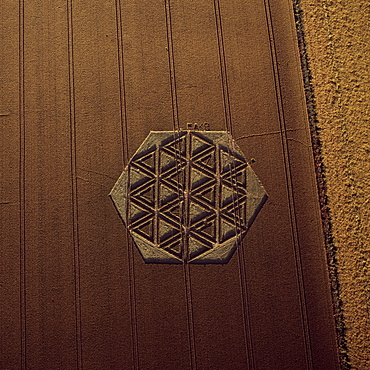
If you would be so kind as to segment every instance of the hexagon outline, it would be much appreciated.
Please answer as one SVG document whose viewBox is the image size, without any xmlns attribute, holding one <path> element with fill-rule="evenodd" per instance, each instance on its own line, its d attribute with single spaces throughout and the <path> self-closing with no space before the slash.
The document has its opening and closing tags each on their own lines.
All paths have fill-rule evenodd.
<svg viewBox="0 0 370 370">
<path fill-rule="evenodd" d="M 267 193 L 230 134 L 224 131 L 185 131 L 151 131 L 130 160 L 109 194 L 119 214 L 129 231 L 137 247 L 146 263 L 170 263 L 174 264 L 189 263 L 196 264 L 227 263 L 246 234 L 267 198 Z M 182 213 L 187 212 L 186 216 L 175 217 L 175 210 L 180 211 L 181 207 Z M 228 232 L 221 237 L 223 224 L 227 224 Z M 207 199 L 209 193 L 214 199 L 217 194 L 221 201 Z M 192 204 L 196 210 L 190 216 L 189 209 Z M 162 194 L 162 187 L 167 193 Z"/>
</svg>

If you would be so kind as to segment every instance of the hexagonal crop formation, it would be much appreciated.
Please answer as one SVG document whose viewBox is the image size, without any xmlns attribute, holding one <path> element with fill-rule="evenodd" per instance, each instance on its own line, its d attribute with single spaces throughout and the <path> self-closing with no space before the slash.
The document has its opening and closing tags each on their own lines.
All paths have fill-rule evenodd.
<svg viewBox="0 0 370 370">
<path fill-rule="evenodd" d="M 155 131 L 151 132 L 131 159 L 111 191 L 110 195 L 119 213 L 126 225 L 145 262 L 150 263 L 227 263 L 238 246 L 267 198 L 266 192 L 238 146 L 227 132 L 221 131 Z"/>
</svg>

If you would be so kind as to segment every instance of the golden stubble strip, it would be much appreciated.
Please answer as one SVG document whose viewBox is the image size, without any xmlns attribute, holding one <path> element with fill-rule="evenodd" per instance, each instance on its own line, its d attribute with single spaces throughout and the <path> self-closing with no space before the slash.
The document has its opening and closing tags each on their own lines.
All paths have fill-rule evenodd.
<svg viewBox="0 0 370 370">
<path fill-rule="evenodd" d="M 369 48 L 370 32 L 368 19 L 370 10 L 367 0 L 360 0 L 349 4 L 343 1 L 301 0 L 305 38 L 315 97 L 318 126 L 322 143 L 322 155 L 326 178 L 328 202 L 331 212 L 333 238 L 337 253 L 338 273 L 340 285 L 340 296 L 342 300 L 349 359 L 354 369 L 370 368 L 370 318 L 369 313 L 370 281 L 368 268 L 370 260 L 370 210 L 369 203 L 370 163 L 369 159 L 370 147 L 369 103 L 370 99 L 369 70 Z"/>
</svg>

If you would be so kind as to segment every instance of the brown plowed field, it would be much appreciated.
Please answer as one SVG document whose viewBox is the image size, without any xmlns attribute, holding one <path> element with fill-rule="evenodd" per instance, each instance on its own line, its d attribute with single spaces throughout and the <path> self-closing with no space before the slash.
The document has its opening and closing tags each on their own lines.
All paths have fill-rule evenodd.
<svg viewBox="0 0 370 370">
<path fill-rule="evenodd" d="M 1 109 L 1 242 L 0 369 L 19 369 L 339 369 L 337 342 L 311 139 L 292 3 L 286 0 L 210 0 L 188 1 L 171 0 L 61 1 L 21 1 L 5 1 L 2 8 Z M 128 235 L 108 195 L 127 162 L 151 130 L 177 131 L 190 123 L 209 122 L 211 130 L 227 130 L 232 134 L 270 196 L 234 256 L 226 265 L 146 265 Z"/>
</svg>

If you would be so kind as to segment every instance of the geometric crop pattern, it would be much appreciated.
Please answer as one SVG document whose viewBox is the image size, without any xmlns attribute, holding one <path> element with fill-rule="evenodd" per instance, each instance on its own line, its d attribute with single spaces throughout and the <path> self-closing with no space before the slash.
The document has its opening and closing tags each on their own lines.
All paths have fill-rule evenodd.
<svg viewBox="0 0 370 370">
<path fill-rule="evenodd" d="M 126 225 L 145 262 L 150 263 L 227 263 L 238 246 L 267 198 L 267 194 L 239 148 L 228 133 L 223 131 L 193 131 L 185 130 L 176 132 L 155 131 L 151 132 L 131 159 L 111 191 L 110 195 L 119 213 Z"/>
</svg>

